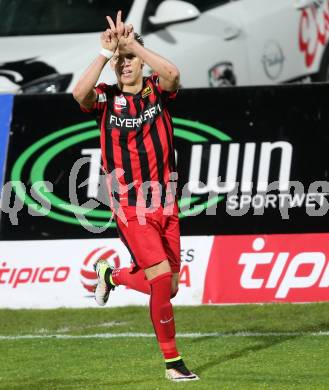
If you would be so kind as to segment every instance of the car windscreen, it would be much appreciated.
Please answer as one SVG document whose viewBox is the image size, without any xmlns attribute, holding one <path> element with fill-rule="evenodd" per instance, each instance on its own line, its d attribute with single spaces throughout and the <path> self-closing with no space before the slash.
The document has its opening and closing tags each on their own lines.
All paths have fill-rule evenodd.
<svg viewBox="0 0 329 390">
<path fill-rule="evenodd" d="M 0 0 L 0 36 L 12 36 L 33 35 L 79 33 L 96 32 L 104 30 L 107 26 L 105 16 L 108 15 L 114 17 L 117 10 L 121 9 L 123 13 L 123 17 L 126 18 L 130 10 L 133 0 Z"/>
</svg>

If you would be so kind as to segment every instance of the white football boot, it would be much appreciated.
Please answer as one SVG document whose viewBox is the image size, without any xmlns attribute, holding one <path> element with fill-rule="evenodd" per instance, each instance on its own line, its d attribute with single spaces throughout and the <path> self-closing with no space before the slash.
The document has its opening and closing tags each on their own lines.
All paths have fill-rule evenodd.
<svg viewBox="0 0 329 390">
<path fill-rule="evenodd" d="M 106 260 L 105 260 L 100 259 L 95 262 L 93 266 L 96 273 L 97 273 L 98 281 L 95 291 L 94 290 L 95 295 L 95 299 L 98 305 L 103 306 L 107 303 L 109 297 L 110 291 L 114 289 L 116 287 L 109 281 L 111 280 L 106 281 L 105 278 L 105 274 L 108 269 L 110 269 L 110 273 L 112 273 L 113 269 Z"/>
</svg>

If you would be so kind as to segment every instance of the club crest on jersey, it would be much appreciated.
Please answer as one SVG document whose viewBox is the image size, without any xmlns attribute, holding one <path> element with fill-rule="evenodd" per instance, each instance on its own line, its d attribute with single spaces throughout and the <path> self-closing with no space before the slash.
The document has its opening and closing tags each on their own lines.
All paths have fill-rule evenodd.
<svg viewBox="0 0 329 390">
<path fill-rule="evenodd" d="M 144 98 L 151 94 L 152 92 L 152 88 L 149 86 L 147 86 L 147 87 L 143 89 L 142 94 L 142 98 Z"/>
<path fill-rule="evenodd" d="M 115 96 L 115 100 L 114 103 L 116 106 L 125 107 L 127 104 L 127 102 L 124 96 L 122 95 L 118 96 Z"/>
</svg>

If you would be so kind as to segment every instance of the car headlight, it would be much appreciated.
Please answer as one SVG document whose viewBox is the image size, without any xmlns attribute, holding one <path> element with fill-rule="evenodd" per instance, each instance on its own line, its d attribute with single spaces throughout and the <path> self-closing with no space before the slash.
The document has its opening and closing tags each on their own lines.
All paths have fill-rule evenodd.
<svg viewBox="0 0 329 390">
<path fill-rule="evenodd" d="M 25 84 L 21 86 L 21 93 L 27 93 L 31 94 L 36 93 L 52 93 L 65 92 L 69 84 L 72 79 L 72 73 L 68 74 L 55 74 L 48 76 L 43 77 L 33 81 Z"/>
</svg>

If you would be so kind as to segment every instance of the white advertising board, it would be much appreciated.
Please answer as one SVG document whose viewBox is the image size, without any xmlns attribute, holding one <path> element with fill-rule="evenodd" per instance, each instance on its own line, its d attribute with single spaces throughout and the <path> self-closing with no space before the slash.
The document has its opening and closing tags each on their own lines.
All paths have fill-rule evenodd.
<svg viewBox="0 0 329 390">
<path fill-rule="evenodd" d="M 92 288 L 95 283 L 96 275 L 91 266 L 97 258 L 105 258 L 117 267 L 126 267 L 130 265 L 130 256 L 126 248 L 119 239 L 87 239 L 83 240 L 55 240 L 33 241 L 6 241 L 0 242 L 0 308 L 46 308 L 69 307 L 97 307 L 92 292 Z M 180 305 L 190 305 L 201 304 L 203 292 L 205 275 L 212 243 L 214 237 L 207 236 L 205 237 L 182 237 L 181 244 L 181 257 L 182 263 L 180 279 L 180 290 L 173 302 Z M 149 299 L 147 295 L 128 289 L 124 286 L 118 286 L 111 294 L 108 306 L 140 305 L 147 304 Z"/>
</svg>

